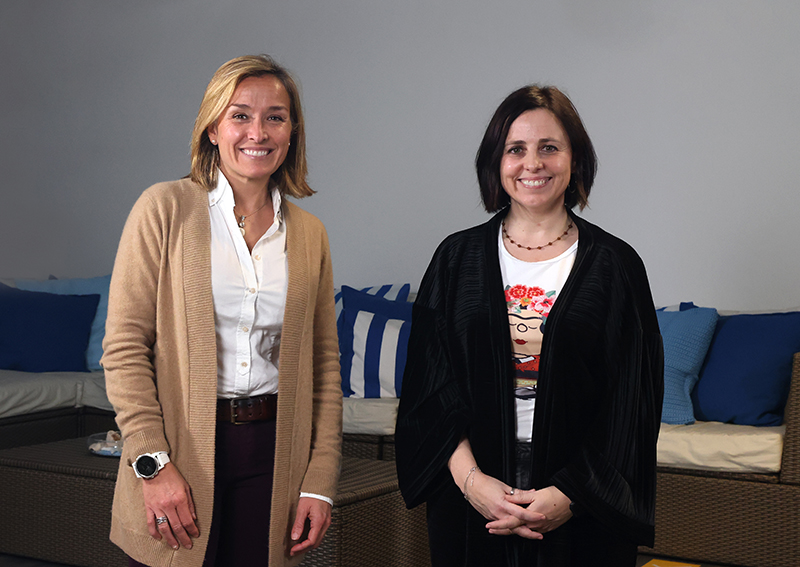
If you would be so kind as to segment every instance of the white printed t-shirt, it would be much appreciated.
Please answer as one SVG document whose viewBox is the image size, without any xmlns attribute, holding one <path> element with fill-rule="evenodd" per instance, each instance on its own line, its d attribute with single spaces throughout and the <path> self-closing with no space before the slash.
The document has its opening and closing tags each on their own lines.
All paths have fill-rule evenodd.
<svg viewBox="0 0 800 567">
<path fill-rule="evenodd" d="M 541 348 L 543 337 L 542 330 L 552 307 L 563 287 L 573 266 L 578 246 L 577 241 L 567 250 L 556 258 L 539 262 L 525 262 L 514 257 L 505 248 L 501 229 L 498 240 L 500 264 L 506 298 L 510 326 L 515 373 L 516 437 L 519 442 L 531 442 Z"/>
</svg>

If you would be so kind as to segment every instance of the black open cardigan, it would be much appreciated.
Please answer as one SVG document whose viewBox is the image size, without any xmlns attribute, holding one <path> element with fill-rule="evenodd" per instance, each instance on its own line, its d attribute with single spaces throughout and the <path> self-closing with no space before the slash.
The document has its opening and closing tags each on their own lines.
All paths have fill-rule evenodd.
<svg viewBox="0 0 800 567">
<path fill-rule="evenodd" d="M 580 238 L 574 265 L 545 325 L 533 435 L 532 481 L 534 489 L 555 485 L 591 518 L 620 538 L 643 545 L 653 546 L 657 437 L 659 429 L 663 389 L 663 349 L 647 276 L 641 259 L 629 245 L 573 214 Z M 504 210 L 485 223 L 450 236 L 439 246 L 423 278 L 415 305 L 396 431 L 397 468 L 401 491 L 408 507 L 436 498 L 439 492 L 452 489 L 453 481 L 446 463 L 465 433 L 469 438 L 477 462 L 483 472 L 514 486 L 515 415 L 511 340 L 498 254 L 498 234 Z M 485 521 L 476 512 L 470 516 L 466 530 L 485 534 Z"/>
</svg>

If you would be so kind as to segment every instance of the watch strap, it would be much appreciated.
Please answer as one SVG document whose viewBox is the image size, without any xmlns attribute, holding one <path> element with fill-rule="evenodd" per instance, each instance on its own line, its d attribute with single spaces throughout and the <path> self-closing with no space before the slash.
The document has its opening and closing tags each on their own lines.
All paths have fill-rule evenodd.
<svg viewBox="0 0 800 567">
<path fill-rule="evenodd" d="M 166 464 L 170 462 L 170 459 L 168 453 L 163 451 L 161 451 L 152 454 L 158 464 L 158 470 L 160 471 Z"/>
</svg>

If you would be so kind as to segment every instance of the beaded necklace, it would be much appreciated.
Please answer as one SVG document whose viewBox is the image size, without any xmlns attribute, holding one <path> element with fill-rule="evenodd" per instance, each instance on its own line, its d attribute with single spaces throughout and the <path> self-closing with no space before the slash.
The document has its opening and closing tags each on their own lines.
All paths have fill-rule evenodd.
<svg viewBox="0 0 800 567">
<path fill-rule="evenodd" d="M 568 235 L 573 226 L 571 219 L 565 231 L 559 236 L 555 239 L 543 245 L 534 247 L 521 245 L 511 238 L 507 232 L 505 225 L 505 219 L 502 222 L 502 231 L 503 235 L 510 243 L 516 245 L 519 249 L 534 250 L 541 250 L 547 247 L 552 245 L 556 242 L 561 240 Z"/>
</svg>

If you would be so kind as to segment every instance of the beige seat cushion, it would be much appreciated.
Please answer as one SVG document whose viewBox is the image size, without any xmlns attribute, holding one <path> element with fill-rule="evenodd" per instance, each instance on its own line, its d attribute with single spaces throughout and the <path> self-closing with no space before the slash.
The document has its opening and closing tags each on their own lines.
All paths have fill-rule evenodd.
<svg viewBox="0 0 800 567">
<path fill-rule="evenodd" d="M 770 427 L 760 427 L 700 421 L 690 425 L 674 425 L 662 423 L 658 443 L 658 466 L 664 466 L 714 471 L 752 473 L 775 473 L 780 471 L 785 425 Z"/>
<path fill-rule="evenodd" d="M 399 399 L 395 398 L 343 398 L 343 433 L 379 435 L 394 435 Z"/>
</svg>

